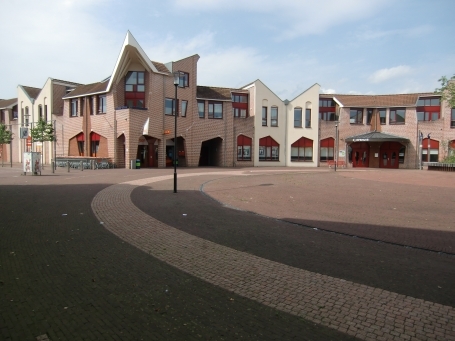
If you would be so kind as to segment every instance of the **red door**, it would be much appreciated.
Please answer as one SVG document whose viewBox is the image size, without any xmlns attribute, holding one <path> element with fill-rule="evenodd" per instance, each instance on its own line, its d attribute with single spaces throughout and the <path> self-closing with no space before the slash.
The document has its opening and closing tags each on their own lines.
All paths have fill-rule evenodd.
<svg viewBox="0 0 455 341">
<path fill-rule="evenodd" d="M 379 167 L 382 168 L 388 168 L 397 169 L 399 165 L 399 151 L 402 146 L 400 143 L 396 142 L 386 142 L 381 145 L 380 152 L 380 162 Z"/>
<path fill-rule="evenodd" d="M 351 159 L 354 168 L 355 167 L 369 167 L 369 147 L 368 143 L 362 142 L 351 143 L 352 152 Z"/>
</svg>

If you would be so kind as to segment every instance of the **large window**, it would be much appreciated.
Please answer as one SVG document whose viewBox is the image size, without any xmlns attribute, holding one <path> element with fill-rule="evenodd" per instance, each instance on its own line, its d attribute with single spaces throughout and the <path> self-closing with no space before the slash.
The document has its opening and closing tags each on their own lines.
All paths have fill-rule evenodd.
<svg viewBox="0 0 455 341">
<path fill-rule="evenodd" d="M 274 127 L 278 127 L 278 107 L 271 107 L 271 126 Z"/>
<path fill-rule="evenodd" d="M 262 126 L 267 126 L 267 107 L 262 107 Z"/>
<path fill-rule="evenodd" d="M 43 114 L 42 105 L 39 105 L 38 108 L 38 114 L 39 120 L 43 120 Z"/>
<path fill-rule="evenodd" d="M 422 161 L 425 162 L 438 162 L 439 146 L 439 142 L 431 139 L 426 138 L 422 140 Z"/>
<path fill-rule="evenodd" d="M 145 72 L 129 71 L 125 78 L 125 103 L 128 108 L 145 108 Z"/>
<path fill-rule="evenodd" d="M 98 97 L 98 113 L 102 114 L 107 112 L 107 108 L 106 95 L 101 95 L 99 96 Z"/>
<path fill-rule="evenodd" d="M 330 160 L 334 160 L 334 138 L 327 138 L 320 141 L 320 160 L 321 162 L 325 162 Z"/>
<path fill-rule="evenodd" d="M 95 157 L 98 155 L 100 143 L 100 137 L 102 137 L 98 134 L 93 132 L 90 135 L 90 156 Z"/>
<path fill-rule="evenodd" d="M 165 115 L 171 115 L 173 116 L 175 112 L 175 99 L 165 98 Z"/>
<path fill-rule="evenodd" d="M 363 109 L 351 109 L 350 112 L 350 123 L 353 124 L 363 124 Z"/>
<path fill-rule="evenodd" d="M 380 123 L 381 125 L 385 125 L 386 123 L 386 109 L 379 109 Z"/>
<path fill-rule="evenodd" d="M 222 102 L 209 102 L 208 107 L 208 118 L 217 119 L 222 119 L 223 117 L 223 107 Z"/>
<path fill-rule="evenodd" d="M 311 109 L 306 109 L 305 114 L 305 126 L 306 128 L 310 128 L 311 126 Z"/>
<path fill-rule="evenodd" d="M 313 159 L 313 140 L 302 137 L 291 145 L 291 161 L 295 162 L 308 161 L 312 161 Z"/>
<path fill-rule="evenodd" d="M 203 101 L 199 101 L 197 102 L 198 104 L 198 110 L 199 118 L 205 118 L 205 102 Z"/>
<path fill-rule="evenodd" d="M 234 117 L 242 118 L 246 118 L 247 116 L 248 102 L 248 95 L 246 94 L 238 94 L 232 93 L 232 99 L 233 103 L 232 104 L 234 113 Z"/>
<path fill-rule="evenodd" d="M 336 119 L 335 110 L 336 112 L 335 103 L 332 99 L 320 99 L 319 102 L 319 107 L 320 119 L 324 121 L 335 121 Z"/>
<path fill-rule="evenodd" d="M 405 118 L 406 110 L 404 109 L 398 109 L 392 108 L 394 109 L 390 109 L 390 113 L 389 124 L 404 124 L 405 122 Z"/>
<path fill-rule="evenodd" d="M 279 145 L 274 139 L 269 136 L 267 137 L 261 138 L 259 141 L 259 161 L 279 161 Z"/>
<path fill-rule="evenodd" d="M 320 116 L 321 120 L 326 121 L 335 121 L 336 119 L 336 117 L 335 112 L 320 112 Z"/>
<path fill-rule="evenodd" d="M 252 139 L 243 135 L 239 135 L 237 139 L 237 160 L 240 161 L 250 161 L 251 159 L 251 153 Z"/>
<path fill-rule="evenodd" d="M 455 108 L 452 108 L 451 111 L 451 128 L 455 128 Z"/>
<path fill-rule="evenodd" d="M 76 99 L 72 99 L 70 103 L 70 116 L 72 117 L 76 117 L 78 113 L 78 100 Z"/>
<path fill-rule="evenodd" d="M 372 118 L 373 116 L 373 109 L 367 109 L 367 124 L 370 125 L 371 125 Z"/>
<path fill-rule="evenodd" d="M 187 108 L 188 102 L 187 100 L 182 100 L 181 105 L 182 103 L 181 110 L 181 115 L 182 117 L 186 117 Z"/>
<path fill-rule="evenodd" d="M 302 108 L 295 108 L 294 111 L 294 127 L 302 127 Z"/>
<path fill-rule="evenodd" d="M 44 119 L 47 123 L 48 117 L 48 109 L 47 105 L 44 105 Z"/>
<path fill-rule="evenodd" d="M 439 97 L 434 98 L 419 98 L 417 105 L 417 117 L 418 121 L 437 121 L 440 117 L 440 101 Z"/>
</svg>

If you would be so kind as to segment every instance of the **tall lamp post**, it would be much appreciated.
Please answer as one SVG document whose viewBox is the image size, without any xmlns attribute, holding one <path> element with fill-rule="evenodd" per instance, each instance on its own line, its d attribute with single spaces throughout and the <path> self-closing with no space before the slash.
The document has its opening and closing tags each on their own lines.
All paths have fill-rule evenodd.
<svg viewBox="0 0 455 341">
<path fill-rule="evenodd" d="M 335 173 L 337 169 L 338 153 L 338 125 L 339 121 L 335 121 L 335 143 L 334 154 L 334 158 L 335 162 L 334 167 Z"/>
<path fill-rule="evenodd" d="M 177 165 L 178 161 L 177 154 L 177 115 L 178 111 L 177 106 L 177 88 L 179 84 L 180 71 L 175 71 L 174 74 L 175 97 L 174 104 L 174 120 L 175 118 L 174 127 L 174 146 L 173 155 L 174 161 L 173 159 L 174 169 L 174 193 L 177 193 Z"/>
</svg>

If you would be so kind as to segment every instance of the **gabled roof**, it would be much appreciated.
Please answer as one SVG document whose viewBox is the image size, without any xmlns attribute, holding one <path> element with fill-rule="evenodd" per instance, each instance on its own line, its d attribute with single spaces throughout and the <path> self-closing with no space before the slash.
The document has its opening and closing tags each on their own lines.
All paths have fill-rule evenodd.
<svg viewBox="0 0 455 341">
<path fill-rule="evenodd" d="M 64 96 L 63 99 L 66 99 L 78 97 L 90 95 L 101 93 L 105 93 L 108 83 L 107 79 L 106 81 L 89 84 L 85 85 L 81 85 L 75 88 L 75 89 Z"/>
<path fill-rule="evenodd" d="M 82 85 L 82 84 L 69 81 L 62 80 L 53 78 L 50 79 L 52 79 L 54 83 L 61 83 L 63 85 L 69 85 L 78 86 Z"/>
<path fill-rule="evenodd" d="M 159 69 L 157 67 L 148 57 L 131 33 L 128 30 L 124 41 L 118 58 L 111 77 L 107 86 L 106 91 L 110 91 L 112 85 L 116 83 L 118 79 L 122 77 L 128 69 L 131 64 L 136 62 L 142 64 L 148 71 L 152 71 L 156 73 L 168 74 L 170 70 L 166 71 L 161 71 L 159 70 L 163 70 L 162 65 L 158 65 Z"/>
<path fill-rule="evenodd" d="M 25 86 L 21 86 L 22 88 L 26 93 L 29 97 L 30 99 L 34 99 L 38 96 L 41 91 L 41 89 L 32 87 Z"/>
<path fill-rule="evenodd" d="M 371 132 L 364 134 L 359 135 L 351 136 L 345 139 L 345 142 L 384 142 L 390 141 L 390 142 L 394 141 L 396 142 L 407 143 L 410 141 L 408 138 L 379 132 L 373 131 L 375 132 Z"/>
<path fill-rule="evenodd" d="M 0 109 L 7 109 L 11 108 L 15 105 L 17 105 L 17 98 L 12 98 L 14 99 L 0 100 Z"/>
<path fill-rule="evenodd" d="M 411 94 L 400 94 L 378 95 L 356 95 L 334 94 L 320 94 L 320 98 L 332 98 L 338 102 L 344 107 L 414 107 L 419 97 L 431 95 L 438 96 L 433 93 L 413 93 Z"/>
<path fill-rule="evenodd" d="M 156 68 L 159 72 L 164 73 L 170 74 L 171 73 L 169 69 L 167 68 L 165 64 L 159 62 L 153 61 L 152 62 L 152 63 Z"/>
<path fill-rule="evenodd" d="M 197 92 L 196 97 L 200 99 L 217 100 L 227 101 L 231 101 L 232 99 L 231 95 L 231 91 L 237 91 L 229 88 L 214 87 L 204 86 L 197 86 Z"/>
</svg>

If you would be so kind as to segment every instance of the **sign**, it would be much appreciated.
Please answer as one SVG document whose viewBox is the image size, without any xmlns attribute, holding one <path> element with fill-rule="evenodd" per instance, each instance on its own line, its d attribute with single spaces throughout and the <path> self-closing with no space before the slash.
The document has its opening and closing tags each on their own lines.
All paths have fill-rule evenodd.
<svg viewBox="0 0 455 341">
<path fill-rule="evenodd" d="M 367 138 L 359 138 L 357 139 L 353 139 L 353 142 L 367 142 L 370 140 Z"/>
<path fill-rule="evenodd" d="M 20 130 L 20 139 L 24 139 L 28 137 L 29 135 L 29 129 L 26 127 L 21 127 Z"/>
<path fill-rule="evenodd" d="M 339 157 L 344 158 L 346 154 L 345 155 L 345 150 L 339 150 Z"/>
<path fill-rule="evenodd" d="M 26 139 L 26 143 L 27 147 L 31 147 L 32 145 L 32 141 L 31 136 L 28 136 Z"/>
<path fill-rule="evenodd" d="M 165 129 L 167 130 L 164 130 L 164 133 L 165 135 L 170 134 L 170 130 L 169 129 Z"/>
</svg>

